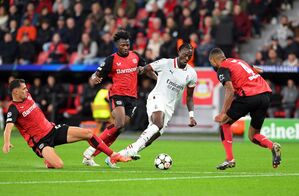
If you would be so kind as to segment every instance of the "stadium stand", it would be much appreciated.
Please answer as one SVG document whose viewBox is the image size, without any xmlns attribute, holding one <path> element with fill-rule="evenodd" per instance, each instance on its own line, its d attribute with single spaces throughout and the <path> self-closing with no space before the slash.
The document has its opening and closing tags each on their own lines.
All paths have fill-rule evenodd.
<svg viewBox="0 0 299 196">
<path fill-rule="evenodd" d="M 295 20 L 291 21 L 286 15 L 279 16 L 280 12 L 291 10 L 294 2 L 290 0 L 263 1 L 259 0 L 151 0 L 128 0 L 114 1 L 92 0 L 25 0 L 21 1 L 9 0 L 0 2 L 0 64 L 36 64 L 34 65 L 60 63 L 73 64 L 77 63 L 96 64 L 101 62 L 107 56 L 115 51 L 112 40 L 115 33 L 119 29 L 126 29 L 132 35 L 132 47 L 149 62 L 162 58 L 170 58 L 176 56 L 176 48 L 184 42 L 190 42 L 195 49 L 191 64 L 197 67 L 210 67 L 207 56 L 210 49 L 216 46 L 221 47 L 228 56 L 240 57 L 239 43 L 250 43 L 253 38 L 262 36 L 264 25 L 278 21 L 276 30 L 264 46 L 261 51 L 257 51 L 255 60 L 252 64 L 261 65 L 269 65 L 298 66 L 299 48 L 299 22 Z M 84 97 L 85 90 L 92 89 L 88 84 L 76 84 L 66 83 L 59 93 L 66 92 L 59 104 L 54 106 L 61 106 L 59 113 L 69 116 L 84 112 L 91 113 L 82 104 L 82 99 L 93 100 L 89 97 Z M 281 90 L 275 92 L 274 101 L 275 112 L 268 115 L 275 117 L 286 117 L 281 100 Z M 1 83 L 1 104 L 5 111 L 9 97 L 5 89 L 7 84 Z M 298 115 L 295 110 L 299 108 L 298 97 L 290 116 Z M 278 81 L 277 85 L 282 89 L 284 84 Z M 46 113 L 52 108 L 44 108 Z"/>
</svg>

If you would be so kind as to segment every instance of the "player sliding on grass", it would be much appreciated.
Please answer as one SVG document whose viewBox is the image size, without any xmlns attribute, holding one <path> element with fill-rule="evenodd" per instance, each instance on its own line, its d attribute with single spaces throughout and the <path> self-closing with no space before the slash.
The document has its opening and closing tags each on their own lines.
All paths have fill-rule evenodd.
<svg viewBox="0 0 299 196">
<path fill-rule="evenodd" d="M 163 134 L 164 128 L 166 127 L 174 112 L 175 104 L 180 98 L 186 86 L 187 86 L 187 106 L 189 113 L 190 120 L 189 125 L 191 127 L 195 126 L 197 123 L 194 117 L 193 93 L 197 80 L 197 75 L 194 69 L 187 63 L 191 58 L 193 49 L 191 45 L 184 43 L 179 49 L 178 54 L 179 54 L 178 58 L 170 59 L 162 59 L 140 68 L 142 72 L 149 72 L 154 71 L 158 73 L 157 83 L 155 87 L 148 96 L 147 103 L 147 112 L 149 119 L 149 124 L 146 130 L 141 135 L 137 141 L 130 145 L 125 149 L 119 152 L 122 155 L 126 157 L 132 157 L 132 159 L 137 159 L 140 157 L 137 153 L 146 147 Z M 117 167 L 116 164 L 111 164 L 108 156 L 106 162 L 111 167 Z"/>
<path fill-rule="evenodd" d="M 226 160 L 217 167 L 217 169 L 224 170 L 227 168 L 235 167 L 235 162 L 232 150 L 232 136 L 231 125 L 240 118 L 248 114 L 249 113 L 251 117 L 251 121 L 248 136 L 251 141 L 256 144 L 271 150 L 273 158 L 272 163 L 274 168 L 276 168 L 280 165 L 281 157 L 280 145 L 271 141 L 259 133 L 264 120 L 270 103 L 271 89 L 263 78 L 258 74 L 262 72 L 260 68 L 248 65 L 245 61 L 238 59 L 226 58 L 223 52 L 220 48 L 215 48 L 210 52 L 209 61 L 217 72 L 219 81 L 222 83 L 225 88 L 225 94 L 224 103 L 221 112 L 215 117 L 215 121 L 220 123 L 220 130 L 222 142 L 226 153 Z"/>
<path fill-rule="evenodd" d="M 64 125 L 56 125 L 48 121 L 29 93 L 24 80 L 22 79 L 14 79 L 9 85 L 10 91 L 12 95 L 12 102 L 9 108 L 7 115 L 6 125 L 4 133 L 4 139 L 3 152 L 8 153 L 13 146 L 10 142 L 11 132 L 15 124 L 21 134 L 27 142 L 28 144 L 38 156 L 45 159 L 45 163 L 48 168 L 63 168 L 63 162 L 59 156 L 55 153 L 54 147 L 62 144 L 75 142 L 83 140 L 87 140 L 91 146 L 102 151 L 109 156 L 114 163 L 119 162 L 126 162 L 130 160 L 130 158 L 126 158 L 117 153 L 113 152 L 101 139 L 94 135 L 91 130 Z"/>
</svg>

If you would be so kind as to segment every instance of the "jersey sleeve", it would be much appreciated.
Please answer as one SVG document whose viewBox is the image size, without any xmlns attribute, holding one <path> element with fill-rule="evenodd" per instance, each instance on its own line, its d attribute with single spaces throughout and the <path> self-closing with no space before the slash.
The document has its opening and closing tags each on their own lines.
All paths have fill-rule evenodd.
<svg viewBox="0 0 299 196">
<path fill-rule="evenodd" d="M 159 59 L 161 60 L 158 60 L 154 62 L 150 63 L 150 65 L 154 71 L 159 73 L 160 72 L 161 72 L 165 69 L 167 64 L 166 61 L 168 60 L 164 59 Z"/>
<path fill-rule="evenodd" d="M 11 104 L 13 105 L 10 105 L 9 110 L 8 108 L 6 123 L 15 123 L 18 117 L 19 113 L 15 105 Z"/>
<path fill-rule="evenodd" d="M 230 70 L 226 68 L 220 67 L 222 68 L 219 68 L 217 72 L 219 82 L 220 81 L 224 87 L 225 83 L 225 82 L 230 81 L 231 81 L 231 77 Z"/>
<path fill-rule="evenodd" d="M 133 52 L 137 55 L 139 60 L 138 61 L 138 66 L 140 66 L 144 67 L 146 64 L 146 60 L 140 55 L 136 52 L 135 51 Z"/>
<path fill-rule="evenodd" d="M 190 80 L 187 86 L 191 88 L 195 87 L 196 86 L 197 78 L 197 72 L 196 74 L 195 70 L 193 70 L 191 76 Z"/>
<path fill-rule="evenodd" d="M 103 63 L 97 68 L 97 75 L 100 77 L 104 77 L 104 78 L 108 77 L 108 76 L 112 69 L 113 62 L 114 56 L 110 55 L 112 56 L 107 57 Z"/>
</svg>

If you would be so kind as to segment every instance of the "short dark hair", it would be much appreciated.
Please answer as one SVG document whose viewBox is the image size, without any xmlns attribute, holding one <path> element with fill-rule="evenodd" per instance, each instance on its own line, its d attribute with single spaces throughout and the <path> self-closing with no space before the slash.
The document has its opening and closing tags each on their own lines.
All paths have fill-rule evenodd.
<svg viewBox="0 0 299 196">
<path fill-rule="evenodd" d="M 117 32 L 114 36 L 114 42 L 116 42 L 120 40 L 121 39 L 125 39 L 126 40 L 131 38 L 129 33 L 128 32 L 124 30 L 121 30 Z"/>
<path fill-rule="evenodd" d="M 13 90 L 13 89 L 18 88 L 20 87 L 22 83 L 25 83 L 25 80 L 23 79 L 15 79 L 9 83 L 9 89 L 11 93 Z"/>
<path fill-rule="evenodd" d="M 210 51 L 209 55 L 209 59 L 213 58 L 211 57 L 213 56 L 223 54 L 224 56 L 224 52 L 219 48 L 214 48 Z"/>
<path fill-rule="evenodd" d="M 191 44 L 184 42 L 186 43 L 184 43 L 180 46 L 178 50 L 179 52 L 184 49 L 193 50 L 193 46 L 192 48 Z"/>
</svg>

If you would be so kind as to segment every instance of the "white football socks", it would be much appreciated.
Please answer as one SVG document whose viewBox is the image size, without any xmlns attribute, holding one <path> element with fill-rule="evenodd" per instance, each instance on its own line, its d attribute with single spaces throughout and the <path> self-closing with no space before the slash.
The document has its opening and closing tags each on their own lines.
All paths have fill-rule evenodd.
<svg viewBox="0 0 299 196">
<path fill-rule="evenodd" d="M 83 156 L 88 159 L 91 159 L 93 154 L 95 153 L 96 149 L 91 146 L 90 146 L 84 151 Z"/>
<path fill-rule="evenodd" d="M 131 147 L 136 153 L 140 151 L 145 148 L 146 143 L 151 139 L 153 135 L 157 133 L 159 130 L 158 126 L 154 125 L 156 124 L 152 124 L 148 126 L 146 130 L 144 130 L 144 131 L 137 140 L 137 141 L 130 145 L 128 146 L 132 146 Z"/>
</svg>

